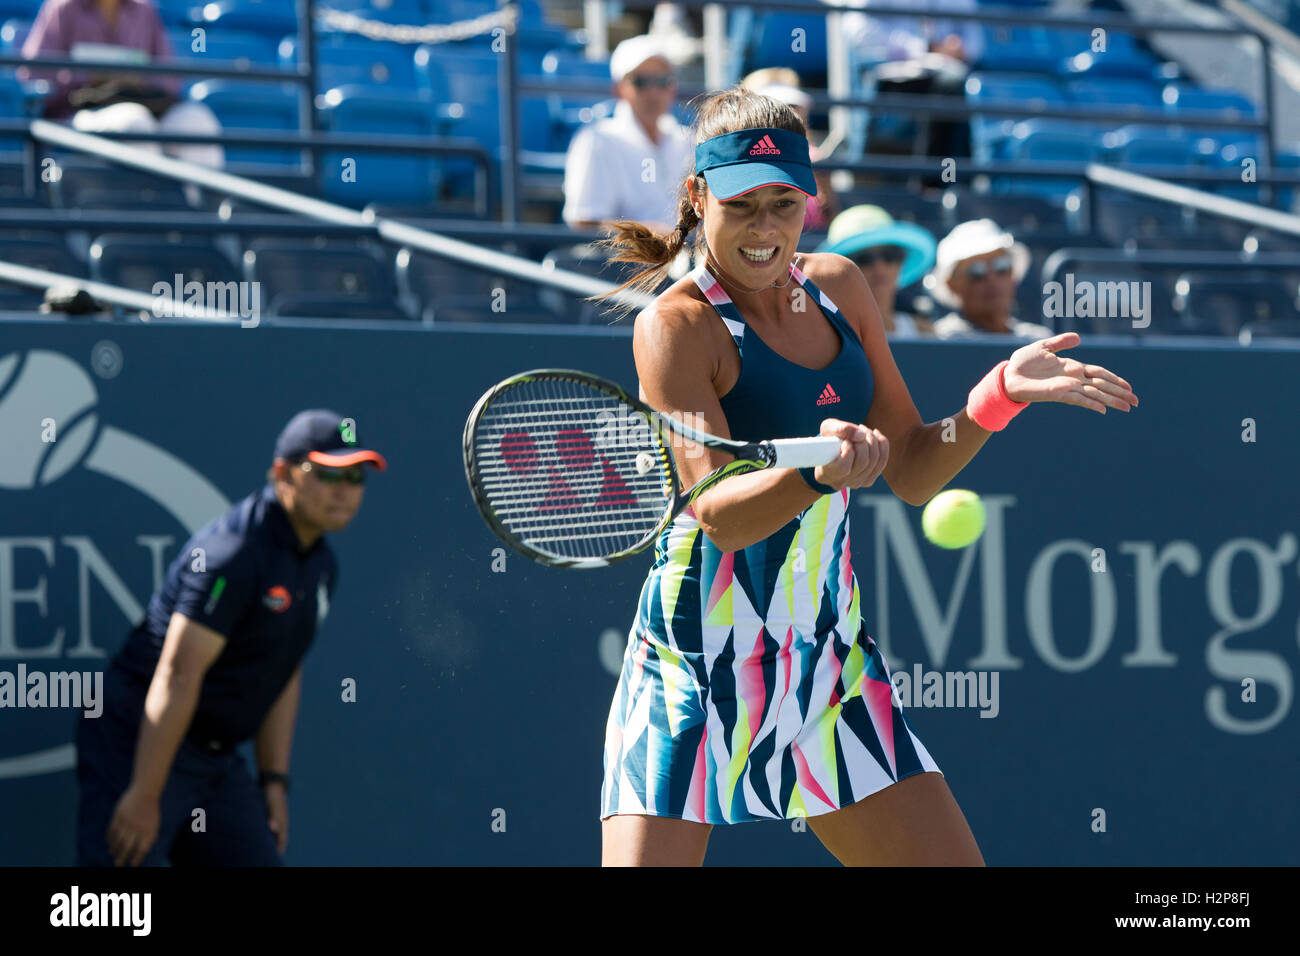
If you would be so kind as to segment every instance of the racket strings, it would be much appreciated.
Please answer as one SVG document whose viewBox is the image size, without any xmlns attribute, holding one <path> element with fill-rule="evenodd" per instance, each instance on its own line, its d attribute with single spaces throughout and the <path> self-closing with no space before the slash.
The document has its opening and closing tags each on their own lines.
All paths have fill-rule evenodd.
<svg viewBox="0 0 1300 956">
<path fill-rule="evenodd" d="M 675 493 L 666 452 L 643 415 L 633 411 L 616 396 L 588 383 L 555 378 L 518 381 L 492 398 L 481 412 L 473 434 L 474 468 L 480 493 L 495 517 L 508 533 L 533 549 L 558 558 L 601 558 L 623 553 L 641 543 L 658 528 Z"/>
</svg>

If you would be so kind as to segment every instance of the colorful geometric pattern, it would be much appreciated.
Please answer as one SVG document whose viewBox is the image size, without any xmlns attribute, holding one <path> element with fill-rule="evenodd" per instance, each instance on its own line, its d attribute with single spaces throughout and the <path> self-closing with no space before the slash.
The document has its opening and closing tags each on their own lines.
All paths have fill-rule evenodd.
<svg viewBox="0 0 1300 956">
<path fill-rule="evenodd" d="M 656 544 L 656 560 L 642 588 L 606 730 L 601 817 L 622 813 L 675 817 L 713 825 L 818 815 L 849 805 L 912 774 L 940 770 L 908 724 L 891 691 L 887 665 L 861 619 L 859 589 L 850 564 L 848 489 L 824 496 L 772 536 L 738 552 L 723 552 L 710 542 L 689 508 L 664 530 Z M 720 286 L 696 279 L 709 301 L 739 318 Z"/>
</svg>

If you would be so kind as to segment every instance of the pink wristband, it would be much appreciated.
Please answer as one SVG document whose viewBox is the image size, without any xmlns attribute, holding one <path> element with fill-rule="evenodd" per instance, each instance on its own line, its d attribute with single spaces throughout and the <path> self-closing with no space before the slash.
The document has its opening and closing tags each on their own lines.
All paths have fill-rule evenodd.
<svg viewBox="0 0 1300 956">
<path fill-rule="evenodd" d="M 1009 364 L 1009 360 L 1003 360 L 991 370 L 969 393 L 967 411 L 971 419 L 982 428 L 989 431 L 999 431 L 1006 427 L 1012 418 L 1031 403 L 1014 402 L 1007 395 L 1003 380 L 1004 369 Z"/>
</svg>

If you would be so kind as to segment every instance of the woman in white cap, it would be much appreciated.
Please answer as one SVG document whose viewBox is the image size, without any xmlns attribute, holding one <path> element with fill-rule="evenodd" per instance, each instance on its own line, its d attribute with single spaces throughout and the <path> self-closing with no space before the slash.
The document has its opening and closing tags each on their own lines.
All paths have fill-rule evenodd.
<svg viewBox="0 0 1300 956">
<path fill-rule="evenodd" d="M 637 36 L 619 43 L 610 58 L 610 71 L 619 101 L 612 116 L 584 127 L 575 134 L 566 156 L 563 221 L 576 228 L 592 228 L 615 219 L 635 219 L 667 229 L 676 212 L 675 190 L 688 164 L 691 150 L 690 134 L 676 120 L 671 111 L 676 95 L 676 79 L 663 42 L 652 36 Z"/>
<path fill-rule="evenodd" d="M 816 251 L 844 255 L 858 266 L 868 284 L 888 337 L 899 339 L 910 339 L 933 336 L 933 327 L 927 319 L 896 311 L 895 302 L 898 289 L 905 288 L 923 277 L 935 261 L 935 240 L 928 231 L 912 223 L 896 223 L 882 207 L 871 205 L 858 205 L 842 212 L 832 221 L 826 240 Z"/>
<path fill-rule="evenodd" d="M 842 255 L 797 253 L 807 198 L 817 194 L 804 124 L 789 106 L 740 88 L 715 94 L 701 103 L 695 129 L 694 163 L 682 187 L 676 227 L 666 234 L 626 221 L 608 241 L 617 260 L 645 266 L 624 288 L 655 289 L 697 226 L 697 267 L 658 296 L 636 319 L 633 346 L 642 399 L 716 435 L 754 438 L 821 434 L 840 438 L 840 457 L 818 468 L 775 469 L 727 478 L 705 492 L 663 531 L 639 599 L 606 727 L 601 807 L 603 864 L 612 865 L 699 865 L 714 825 L 803 817 L 824 846 L 845 865 L 982 865 L 978 846 L 938 766 L 913 732 L 893 689 L 851 566 L 849 489 L 869 487 L 882 476 L 894 494 L 918 507 L 947 485 L 995 431 L 1032 401 L 1061 401 L 1100 411 L 1137 404 L 1127 382 L 1107 370 L 1054 354 L 1079 342 L 1074 332 L 1025 347 L 993 368 L 949 420 L 924 423 L 893 360 L 870 291 L 860 271 Z M 732 458 L 696 445 L 678 458 L 687 487 Z"/>
<path fill-rule="evenodd" d="M 939 303 L 954 310 L 935 322 L 934 331 L 938 338 L 950 338 L 984 333 L 1003 334 L 1035 339 L 1053 336 L 1053 331 L 1043 325 L 1019 320 L 1013 316 L 1016 288 L 1028 270 L 1030 255 L 1028 249 L 989 218 L 960 223 L 938 245 L 935 268 L 928 286 L 932 297 Z"/>
</svg>

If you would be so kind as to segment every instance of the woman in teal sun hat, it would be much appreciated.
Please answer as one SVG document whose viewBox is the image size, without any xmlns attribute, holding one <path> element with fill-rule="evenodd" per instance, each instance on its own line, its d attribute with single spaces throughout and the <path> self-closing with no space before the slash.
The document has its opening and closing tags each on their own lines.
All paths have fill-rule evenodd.
<svg viewBox="0 0 1300 956">
<path fill-rule="evenodd" d="M 900 339 L 915 338 L 934 335 L 931 323 L 926 319 L 895 311 L 895 297 L 898 289 L 907 287 L 925 275 L 935 262 L 936 241 L 928 231 L 911 223 L 897 222 L 881 207 L 873 205 L 858 205 L 841 212 L 831 223 L 826 240 L 816 250 L 842 255 L 854 261 L 868 282 L 888 336 Z"/>
</svg>

